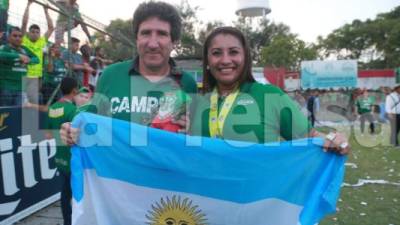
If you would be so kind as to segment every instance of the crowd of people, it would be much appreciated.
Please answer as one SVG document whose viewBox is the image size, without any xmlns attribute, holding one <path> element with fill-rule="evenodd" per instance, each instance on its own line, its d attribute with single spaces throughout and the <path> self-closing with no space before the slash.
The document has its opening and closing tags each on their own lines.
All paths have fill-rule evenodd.
<svg viewBox="0 0 400 225">
<path fill-rule="evenodd" d="M 2 20 L 0 27 L 1 44 L 0 49 L 0 69 L 1 73 L 0 86 L 1 87 L 0 106 L 48 106 L 62 97 L 60 86 L 62 79 L 68 76 L 74 78 L 78 83 L 79 87 L 85 87 L 92 93 L 94 90 L 98 79 L 106 65 L 112 64 L 111 60 L 106 59 L 103 49 L 99 47 L 92 48 L 89 43 L 81 45 L 81 41 L 73 36 L 71 39 L 71 45 L 68 49 L 63 37 L 67 29 L 65 25 L 66 16 L 60 14 L 57 20 L 55 28 L 49 13 L 49 8 L 47 5 L 43 6 L 45 16 L 47 23 L 47 30 L 42 34 L 40 27 L 36 24 L 32 24 L 28 27 L 31 6 L 34 1 L 28 0 L 23 16 L 21 27 L 11 26 L 7 25 L 7 10 L 9 5 L 7 0 L 2 0 L 0 6 L 0 11 Z M 67 8 L 73 8 L 76 14 L 75 19 L 75 25 L 81 24 L 83 29 L 90 38 L 89 32 L 80 18 L 75 0 L 57 1 Z M 49 38 L 51 37 L 54 31 L 56 31 L 55 39 L 52 43 Z M 38 107 L 45 111 L 48 107 Z"/>
<path fill-rule="evenodd" d="M 290 93 L 304 114 L 308 116 L 312 126 L 323 121 L 330 121 L 326 114 L 327 110 L 339 114 L 344 119 L 351 124 L 358 121 L 360 126 L 359 130 L 362 137 L 366 134 L 365 124 L 368 122 L 368 133 L 372 135 L 378 134 L 377 127 L 382 124 L 390 124 L 390 144 L 396 147 L 399 147 L 400 119 L 398 118 L 400 114 L 400 84 L 394 84 L 394 88 L 386 87 L 381 87 L 376 90 L 369 90 L 364 88 L 333 90 L 308 90 L 303 92 L 297 91 Z"/>
</svg>

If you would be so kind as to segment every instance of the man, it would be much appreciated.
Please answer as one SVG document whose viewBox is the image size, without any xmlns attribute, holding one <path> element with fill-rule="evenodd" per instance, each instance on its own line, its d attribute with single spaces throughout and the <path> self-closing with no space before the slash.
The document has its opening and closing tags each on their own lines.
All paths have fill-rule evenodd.
<svg viewBox="0 0 400 225">
<path fill-rule="evenodd" d="M 400 146 L 399 143 L 399 137 L 398 137 L 400 130 L 400 83 L 396 85 L 392 93 L 386 96 L 385 109 L 389 119 L 391 130 L 391 135 L 390 142 L 393 146 L 398 147 Z"/>
<path fill-rule="evenodd" d="M 24 94 L 22 86 L 22 78 L 26 76 L 27 70 L 27 65 L 31 65 L 39 63 L 39 60 L 35 54 L 28 49 L 22 45 L 22 34 L 21 30 L 17 27 L 11 27 L 8 36 L 8 44 L 0 46 L 0 106 L 22 105 L 22 98 Z"/>
<path fill-rule="evenodd" d="M 307 101 L 307 109 L 309 112 L 309 119 L 311 123 L 312 127 L 314 127 L 316 119 L 316 114 L 318 113 L 320 105 L 319 106 L 318 90 L 313 90 L 311 93 L 311 94 Z"/>
<path fill-rule="evenodd" d="M 99 46 L 95 48 L 95 57 L 91 60 L 90 65 L 95 71 L 89 77 L 89 85 L 93 87 L 94 88 L 96 87 L 98 78 L 100 77 L 103 71 L 106 66 L 112 63 L 112 60 L 106 59 L 104 52 L 104 49 L 101 47 Z"/>
<path fill-rule="evenodd" d="M 182 90 L 188 93 L 193 93 L 197 91 L 196 83 L 190 75 L 181 72 L 176 69 L 174 61 L 169 57 L 174 46 L 180 39 L 182 23 L 178 12 L 172 5 L 162 2 L 147 2 L 139 5 L 134 14 L 133 19 L 133 24 L 134 38 L 136 42 L 138 56 L 133 60 L 115 64 L 110 66 L 105 69 L 97 84 L 95 96 L 92 101 L 92 109 L 89 111 L 96 111 L 97 113 L 149 126 L 155 116 L 153 112 L 158 110 L 160 98 L 167 92 Z M 70 124 L 65 123 L 60 131 L 64 142 L 70 144 L 74 144 L 78 133 L 77 129 L 71 129 Z M 172 105 L 176 102 L 171 101 Z"/>
<path fill-rule="evenodd" d="M 75 79 L 69 77 L 65 77 L 61 82 L 60 88 L 63 95 L 63 97 L 55 103 L 50 106 L 48 113 L 47 129 L 50 129 L 47 133 L 47 138 L 51 139 L 51 138 L 55 137 L 58 144 L 56 152 L 55 161 L 58 170 L 61 176 L 62 181 L 61 192 L 61 207 L 64 225 L 71 225 L 71 215 L 72 211 L 71 206 L 71 197 L 72 199 L 70 180 L 70 163 L 71 155 L 69 146 L 61 145 L 58 131 L 63 123 L 72 121 L 76 111 L 76 106 L 73 100 L 78 93 L 78 85 Z"/>
<path fill-rule="evenodd" d="M 55 42 L 60 45 L 64 43 L 64 33 L 69 30 L 73 29 L 79 25 L 81 25 L 82 29 L 91 43 L 91 40 L 92 42 L 89 31 L 87 27 L 83 22 L 82 18 L 79 12 L 79 7 L 77 3 L 77 0 L 58 0 L 57 3 L 61 6 L 63 10 L 65 10 L 72 19 L 71 24 L 68 23 L 68 17 L 60 13 L 56 23 L 56 31 Z"/>
<path fill-rule="evenodd" d="M 72 37 L 74 38 L 71 38 L 72 43 L 71 48 L 71 52 L 69 51 L 64 51 L 62 57 L 67 68 L 71 70 L 72 70 L 72 77 L 76 79 L 78 83 L 79 86 L 82 86 L 83 82 L 83 75 L 86 71 L 90 73 L 94 71 L 93 70 L 88 64 L 89 63 L 84 63 L 82 56 L 78 53 L 80 45 L 80 40 L 76 38 Z"/>
<path fill-rule="evenodd" d="M 5 34 L 7 30 L 8 15 L 9 1 L 10 0 L 0 0 L 0 45 L 5 44 L 6 40 Z"/>
<path fill-rule="evenodd" d="M 367 119 L 370 124 L 370 133 L 374 135 L 375 131 L 374 117 L 372 113 L 372 110 L 375 103 L 374 99 L 369 96 L 367 90 L 363 90 L 362 94 L 358 98 L 356 102 L 357 110 L 358 115 L 360 115 L 360 129 L 363 136 L 364 133 L 365 121 Z"/>
<path fill-rule="evenodd" d="M 38 105 L 39 101 L 39 91 L 41 87 L 41 80 L 43 73 L 43 50 L 47 47 L 48 39 L 54 31 L 53 23 L 48 11 L 48 7 L 44 7 L 44 12 L 46 17 L 48 28 L 43 37 L 40 34 L 40 28 L 37 24 L 30 25 L 28 33 L 26 30 L 29 19 L 29 13 L 30 7 L 34 0 L 28 0 L 28 2 L 23 16 L 22 25 L 21 29 L 23 34 L 23 45 L 37 55 L 39 59 L 39 63 L 35 65 L 28 66 L 28 70 L 26 82 L 26 90 L 29 101 Z"/>
</svg>

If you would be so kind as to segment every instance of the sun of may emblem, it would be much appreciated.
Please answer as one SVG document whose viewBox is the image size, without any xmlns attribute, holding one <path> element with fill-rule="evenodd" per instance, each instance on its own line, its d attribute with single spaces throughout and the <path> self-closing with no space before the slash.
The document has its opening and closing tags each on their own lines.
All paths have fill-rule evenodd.
<svg viewBox="0 0 400 225">
<path fill-rule="evenodd" d="M 152 210 L 148 211 L 148 215 L 145 217 L 150 221 L 146 224 L 153 225 L 208 225 L 207 220 L 204 213 L 198 208 L 198 206 L 193 204 L 192 201 L 187 198 L 182 199 L 179 197 L 173 196 L 171 200 L 169 197 L 161 198 L 160 202 L 157 202 L 151 206 Z"/>
</svg>

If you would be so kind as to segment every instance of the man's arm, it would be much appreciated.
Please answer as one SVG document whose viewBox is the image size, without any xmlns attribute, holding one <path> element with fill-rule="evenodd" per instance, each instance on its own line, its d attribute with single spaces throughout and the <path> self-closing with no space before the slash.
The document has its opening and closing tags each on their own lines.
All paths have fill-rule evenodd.
<svg viewBox="0 0 400 225">
<path fill-rule="evenodd" d="M 0 61 L 6 63 L 10 63 L 15 61 L 20 58 L 20 54 L 7 52 L 3 51 L 0 50 Z"/>
<path fill-rule="evenodd" d="M 84 23 L 82 19 L 81 20 L 80 24 L 84 32 L 88 38 L 89 42 L 92 42 L 91 38 L 90 33 L 87 27 Z"/>
<path fill-rule="evenodd" d="M 53 32 L 54 31 L 54 27 L 53 22 L 49 14 L 48 9 L 48 5 L 44 6 L 44 12 L 45 14 L 48 27 L 48 28 L 45 34 L 44 35 L 46 39 L 50 39 L 49 38 Z"/>
<path fill-rule="evenodd" d="M 27 28 L 29 17 L 29 12 L 30 6 L 33 2 L 32 0 L 28 0 L 28 2 L 24 12 L 21 28 L 21 30 L 24 36 L 27 32 Z"/>
</svg>

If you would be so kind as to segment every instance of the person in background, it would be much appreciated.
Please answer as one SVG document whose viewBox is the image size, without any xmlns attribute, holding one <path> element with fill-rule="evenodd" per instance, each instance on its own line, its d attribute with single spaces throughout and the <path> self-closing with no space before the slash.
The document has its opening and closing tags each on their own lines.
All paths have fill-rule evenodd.
<svg viewBox="0 0 400 225">
<path fill-rule="evenodd" d="M 261 143 L 277 142 L 283 139 L 288 141 L 308 137 L 323 136 L 311 127 L 308 120 L 300 111 L 292 99 L 279 88 L 270 84 L 266 85 L 255 82 L 252 73 L 252 63 L 249 44 L 241 31 L 233 27 L 220 27 L 213 30 L 206 38 L 203 51 L 203 88 L 204 97 L 197 99 L 195 116 L 191 118 L 192 123 L 191 130 L 193 135 L 222 139 Z M 350 148 L 344 136 L 337 133 L 332 133 L 326 137 L 325 148 L 340 154 L 348 154 Z"/>
<path fill-rule="evenodd" d="M 399 143 L 400 123 L 400 83 L 396 84 L 393 90 L 390 94 L 386 96 L 385 109 L 386 112 L 390 123 L 391 133 L 390 140 L 390 144 L 396 147 L 400 147 Z"/>
<path fill-rule="evenodd" d="M 27 65 L 39 64 L 39 60 L 37 56 L 31 51 L 27 48 L 22 45 L 22 34 L 21 30 L 17 27 L 10 27 L 7 37 L 8 37 L 8 44 L 0 46 L 0 106 L 9 106 L 22 105 L 23 101 L 23 97 L 27 95 L 23 90 L 22 78 L 26 76 L 27 72 Z"/>
<path fill-rule="evenodd" d="M 97 81 L 99 77 L 100 77 L 103 71 L 106 66 L 113 63 L 113 61 L 106 58 L 104 53 L 104 49 L 101 47 L 99 46 L 95 48 L 95 54 L 94 58 L 91 59 L 90 65 L 95 71 L 89 77 L 89 85 L 94 88 L 96 87 Z"/>
<path fill-rule="evenodd" d="M 308 99 L 307 100 L 307 109 L 309 113 L 309 119 L 311 123 L 312 127 L 314 127 L 315 126 L 316 116 L 319 111 L 320 107 L 320 104 L 318 94 L 318 90 L 312 90 Z"/>
<path fill-rule="evenodd" d="M 67 14 L 72 17 L 72 19 L 71 24 L 68 24 L 68 17 L 60 13 L 57 19 L 55 34 L 55 43 L 56 43 L 60 45 L 64 44 L 64 33 L 75 28 L 76 28 L 79 24 L 86 35 L 89 41 L 92 42 L 91 38 L 90 33 L 86 25 L 83 21 L 81 14 L 79 12 L 79 5 L 77 4 L 77 0 L 57 0 L 56 3 L 60 6 L 61 6 L 63 10 L 64 10 L 70 13 Z"/>
<path fill-rule="evenodd" d="M 82 56 L 83 63 L 90 66 L 91 55 L 92 50 L 89 44 L 85 44 L 80 47 L 80 52 Z M 95 71 L 94 69 L 91 73 L 87 70 L 85 70 L 83 74 L 83 81 L 82 83 L 84 87 L 88 87 L 89 85 L 89 78 L 94 71 Z"/>
<path fill-rule="evenodd" d="M 386 97 L 391 93 L 391 89 L 388 87 L 382 87 L 380 88 L 381 92 L 379 104 L 379 110 L 380 108 L 379 115 L 379 122 L 382 123 L 387 123 L 388 121 L 388 119 L 385 108 L 386 106 Z"/>
<path fill-rule="evenodd" d="M 8 20 L 8 16 L 9 0 L 0 0 L 0 45 L 6 44 L 7 40 L 6 38 L 6 34 L 8 23 L 7 25 Z"/>
<path fill-rule="evenodd" d="M 61 81 L 61 85 L 60 87 L 63 97 L 49 107 L 48 113 L 47 130 L 46 137 L 49 139 L 56 138 L 57 147 L 55 159 L 56 165 L 62 181 L 61 190 L 61 209 L 64 222 L 64 225 L 71 225 L 71 215 L 72 211 L 71 206 L 71 201 L 72 197 L 70 179 L 70 162 L 71 158 L 70 147 L 62 144 L 58 131 L 63 123 L 72 121 L 73 118 L 76 112 L 76 106 L 74 102 L 74 98 L 78 92 L 78 85 L 76 80 L 67 76 Z"/>
<path fill-rule="evenodd" d="M 67 71 L 64 62 L 61 58 L 61 47 L 57 44 L 53 44 L 50 48 L 47 57 L 44 61 L 45 61 L 45 69 L 47 70 L 44 76 L 42 89 L 41 90 L 43 94 L 43 99 L 46 105 L 53 95 L 53 100 L 49 103 L 53 103 L 61 97 L 61 93 L 57 87 L 61 84 L 62 79 L 66 76 Z M 53 93 L 56 91 L 58 93 Z"/>
<path fill-rule="evenodd" d="M 87 87 L 81 87 L 78 92 L 78 94 L 74 97 L 74 101 L 77 107 L 80 107 L 85 105 L 88 104 L 91 99 L 93 92 Z"/>
<path fill-rule="evenodd" d="M 63 52 L 62 57 L 64 61 L 65 65 L 68 70 L 72 70 L 72 77 L 77 80 L 79 87 L 83 86 L 83 75 L 85 71 L 87 71 L 92 74 L 93 70 L 88 64 L 83 61 L 82 57 L 78 52 L 79 48 L 80 40 L 76 38 L 71 38 L 72 42 L 71 51 L 67 50 Z"/>
<path fill-rule="evenodd" d="M 367 90 L 363 90 L 360 96 L 359 95 L 356 101 L 357 113 L 359 115 L 360 119 L 360 129 L 362 134 L 364 134 L 365 125 L 365 121 L 368 120 L 370 129 L 370 133 L 373 134 L 375 133 L 375 129 L 374 118 L 372 112 L 373 107 L 374 105 L 374 101 L 372 97 L 370 97 Z"/>
<path fill-rule="evenodd" d="M 39 57 L 39 63 L 34 65 L 29 65 L 28 68 L 26 83 L 26 90 L 27 96 L 29 101 L 36 104 L 40 103 L 39 99 L 40 97 L 41 81 L 43 73 L 43 53 L 48 43 L 48 39 L 54 31 L 53 23 L 48 11 L 48 7 L 43 7 L 46 18 L 47 24 L 48 25 L 47 30 L 43 36 L 41 36 L 40 27 L 36 24 L 32 24 L 27 33 L 27 27 L 29 19 L 29 15 L 30 7 L 34 1 L 28 0 L 23 17 L 21 29 L 23 34 L 23 38 L 22 45 L 26 47 Z"/>
</svg>

